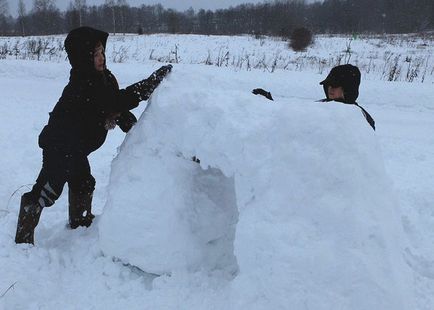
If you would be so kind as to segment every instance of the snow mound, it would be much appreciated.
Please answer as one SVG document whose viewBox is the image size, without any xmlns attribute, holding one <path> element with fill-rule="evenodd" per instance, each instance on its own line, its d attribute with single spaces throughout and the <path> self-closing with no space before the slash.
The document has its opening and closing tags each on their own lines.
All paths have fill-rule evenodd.
<svg viewBox="0 0 434 310">
<path fill-rule="evenodd" d="M 289 98 L 272 102 L 249 92 L 263 83 L 247 74 L 201 67 L 187 70 L 178 65 L 169 77 L 153 95 L 150 104 L 122 145 L 112 165 L 108 200 L 99 225 L 100 242 L 104 252 L 152 274 L 205 271 L 229 280 L 230 296 L 228 302 L 233 308 L 268 309 L 286 308 L 299 309 L 413 309 L 413 297 L 411 271 L 403 259 L 403 250 L 406 246 L 401 226 L 400 215 L 388 180 L 375 135 L 357 107 L 336 103 L 325 104 L 303 99 Z M 200 164 L 190 160 L 194 156 L 200 159 Z M 227 73 L 233 75 L 229 82 L 226 78 Z"/>
</svg>

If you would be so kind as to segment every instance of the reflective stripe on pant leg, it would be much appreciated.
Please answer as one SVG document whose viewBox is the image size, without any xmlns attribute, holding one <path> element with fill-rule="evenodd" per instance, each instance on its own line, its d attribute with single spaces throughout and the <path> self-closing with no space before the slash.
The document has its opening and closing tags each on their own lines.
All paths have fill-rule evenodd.
<svg viewBox="0 0 434 310">
<path fill-rule="evenodd" d="M 43 150 L 43 165 L 35 184 L 32 189 L 32 195 L 34 200 L 42 207 L 51 207 L 61 195 L 64 185 L 66 182 L 66 177 L 68 169 L 68 164 L 63 154 L 52 151 Z"/>
<path fill-rule="evenodd" d="M 46 183 L 42 188 L 39 194 L 39 196 L 38 203 L 43 207 L 49 207 L 53 205 L 55 201 L 59 198 L 59 194 L 56 193 L 51 186 L 49 182 L 46 182 Z"/>
</svg>

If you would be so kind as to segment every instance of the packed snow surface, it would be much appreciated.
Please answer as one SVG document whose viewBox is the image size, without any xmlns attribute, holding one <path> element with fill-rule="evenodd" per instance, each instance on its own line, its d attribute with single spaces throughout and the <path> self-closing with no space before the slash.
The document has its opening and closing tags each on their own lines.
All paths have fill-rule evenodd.
<svg viewBox="0 0 434 310">
<path fill-rule="evenodd" d="M 227 73 L 214 69 L 210 70 L 175 68 L 168 79 L 153 96 L 149 106 L 134 129 L 127 137 L 113 163 L 107 204 L 99 225 L 101 246 L 104 252 L 151 273 L 162 274 L 182 270 L 192 271 L 203 270 L 229 272 L 236 278 L 230 283 L 232 299 L 228 305 L 246 308 L 284 308 L 290 303 L 296 310 L 304 307 L 316 309 L 409 309 L 411 300 L 410 269 L 403 260 L 404 239 L 398 210 L 375 135 L 358 107 L 336 103 L 319 103 L 312 100 L 276 98 L 275 102 L 251 94 L 251 81 L 243 74 L 235 75 L 228 84 Z M 200 159 L 200 165 L 190 159 L 194 156 Z"/>
<path fill-rule="evenodd" d="M 178 64 L 149 101 L 134 111 L 140 122 L 126 137 L 118 128 L 111 132 L 104 146 L 90 156 L 92 172 L 97 181 L 93 209 L 97 216 L 94 226 L 72 230 L 65 229 L 67 218 L 67 189 L 52 208 L 44 210 L 36 232 L 36 246 L 13 244 L 20 195 L 29 189 L 41 167 L 41 152 L 37 145 L 37 137 L 68 79 L 69 66 L 66 62 L 54 63 L 6 59 L 0 61 L 0 148 L 0 309 L 363 309 L 434 309 L 434 218 L 432 210 L 434 153 L 432 83 L 387 82 L 362 78 L 359 101 L 377 121 L 377 131 L 373 132 L 356 107 L 315 102 L 324 96 L 319 82 L 327 73 L 277 71 L 271 74 L 262 70 L 241 71 L 200 65 Z M 151 61 L 143 63 L 108 64 L 123 87 L 147 76 L 162 64 Z M 250 93 L 257 86 L 273 93 L 274 103 Z M 200 159 L 200 164 L 190 160 L 194 155 Z"/>
</svg>

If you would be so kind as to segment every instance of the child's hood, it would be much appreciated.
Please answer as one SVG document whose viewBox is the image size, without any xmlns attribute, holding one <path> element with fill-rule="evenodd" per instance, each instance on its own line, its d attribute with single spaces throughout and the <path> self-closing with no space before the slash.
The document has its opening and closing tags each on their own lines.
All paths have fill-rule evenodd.
<svg viewBox="0 0 434 310">
<path fill-rule="evenodd" d="M 328 91 L 327 89 L 329 85 L 334 87 L 341 86 L 344 91 L 345 102 L 350 103 L 355 103 L 358 97 L 359 93 L 359 87 L 361 79 L 361 75 L 360 71 L 357 67 L 350 64 L 346 64 L 344 65 L 340 65 L 333 68 L 328 75 L 325 80 L 319 83 L 323 86 L 327 99 L 328 97 Z"/>
<path fill-rule="evenodd" d="M 65 40 L 65 49 L 67 53 L 70 64 L 75 69 L 88 70 L 94 68 L 94 49 L 97 43 L 101 42 L 105 50 L 107 39 L 109 34 L 103 31 L 102 31 L 88 27 L 81 27 L 71 31 L 67 36 Z"/>
</svg>

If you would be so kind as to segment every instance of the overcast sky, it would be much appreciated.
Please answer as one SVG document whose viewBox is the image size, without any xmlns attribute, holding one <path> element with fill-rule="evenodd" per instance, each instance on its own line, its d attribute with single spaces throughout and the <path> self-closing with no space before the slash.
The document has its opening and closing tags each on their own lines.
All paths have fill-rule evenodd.
<svg viewBox="0 0 434 310">
<path fill-rule="evenodd" d="M 164 7 L 169 8 L 173 8 L 182 11 L 192 7 L 195 9 L 199 9 L 201 8 L 215 10 L 213 9 L 224 8 L 244 3 L 255 3 L 266 2 L 263 0 L 126 0 L 132 6 L 139 6 L 142 4 L 152 4 L 161 3 Z M 17 14 L 17 6 L 18 0 L 9 0 L 9 7 L 11 15 L 16 16 Z M 62 10 L 66 9 L 71 0 L 54 0 L 58 8 Z M 99 5 L 104 3 L 104 0 L 87 0 L 87 5 Z M 33 0 L 23 0 L 26 6 L 26 10 L 28 11 L 32 8 Z"/>
</svg>

